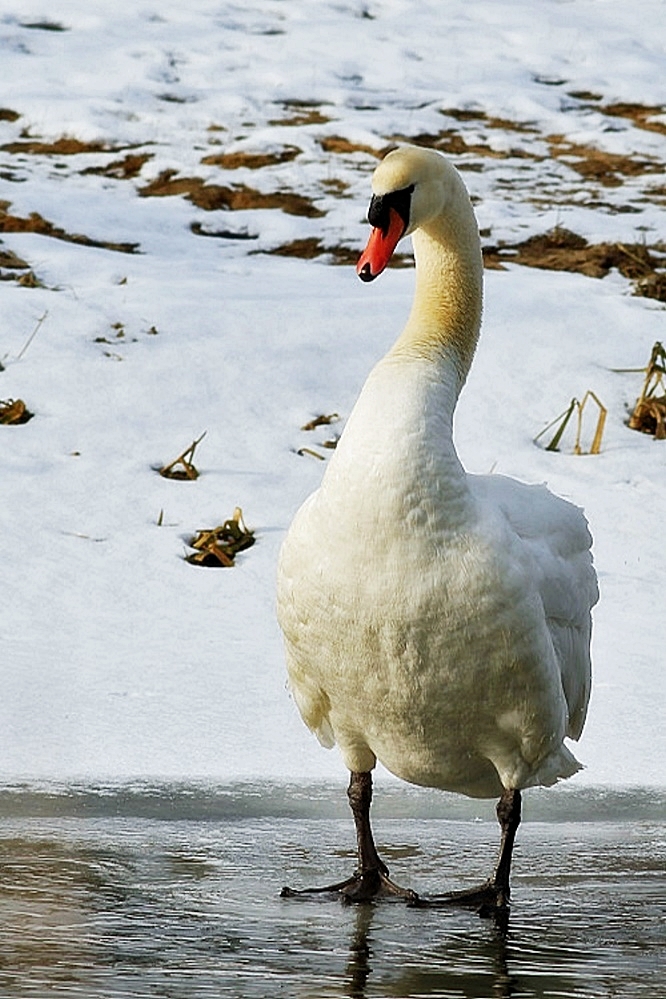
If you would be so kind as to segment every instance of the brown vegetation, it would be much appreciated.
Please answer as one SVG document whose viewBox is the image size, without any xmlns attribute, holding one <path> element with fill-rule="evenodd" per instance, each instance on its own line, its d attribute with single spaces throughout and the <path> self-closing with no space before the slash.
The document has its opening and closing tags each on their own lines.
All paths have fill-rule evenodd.
<svg viewBox="0 0 666 999">
<path fill-rule="evenodd" d="M 377 149 L 365 144 L 352 142 L 340 136 L 327 136 L 318 140 L 321 147 L 325 152 L 337 154 L 349 154 L 359 152 L 370 155 L 376 158 L 382 157 L 383 149 Z"/>
<path fill-rule="evenodd" d="M 636 403 L 628 422 L 630 428 L 653 436 L 658 440 L 666 440 L 666 352 L 661 342 L 656 342 L 652 349 L 651 356 L 645 371 L 645 378 L 641 393 Z"/>
<path fill-rule="evenodd" d="M 533 236 L 520 243 L 484 247 L 484 265 L 490 269 L 504 269 L 505 263 L 516 263 L 541 269 L 568 271 L 575 272 L 598 278 L 603 277 L 616 268 L 623 276 L 635 281 L 636 294 L 666 301 L 666 276 L 663 259 L 654 253 L 663 254 L 666 250 L 666 244 L 657 244 L 652 247 L 642 244 L 607 243 L 591 244 L 584 238 L 565 229 L 557 228 L 545 234 Z"/>
<path fill-rule="evenodd" d="M 255 542 L 254 532 L 246 527 L 243 518 L 242 511 L 238 506 L 234 511 L 232 517 L 216 528 L 200 531 L 193 537 L 189 544 L 195 551 L 186 557 L 186 561 L 196 565 L 212 567 L 230 567 L 234 565 L 235 556 L 240 552 L 252 546 Z"/>
<path fill-rule="evenodd" d="M 137 176 L 147 161 L 152 158 L 152 153 L 143 153 L 141 154 L 129 154 L 121 160 L 116 160 L 105 165 L 85 168 L 81 173 L 84 175 L 101 175 L 123 180 L 133 178 Z"/>
<path fill-rule="evenodd" d="M 182 196 L 205 211 L 226 210 L 272 209 L 276 208 L 290 214 L 312 218 L 321 217 L 326 213 L 314 206 L 310 200 L 301 195 L 290 192 L 263 193 L 243 185 L 230 187 L 205 183 L 203 179 L 196 177 L 177 177 L 175 170 L 166 170 L 144 187 L 139 189 L 139 194 L 144 197 Z"/>
<path fill-rule="evenodd" d="M 66 136 L 51 142 L 46 142 L 35 139 L 21 140 L 5 144 L 0 147 L 2 151 L 17 154 L 70 156 L 83 154 L 113 152 L 118 151 L 124 147 L 115 147 L 108 143 L 100 141 L 87 142 Z"/>
<path fill-rule="evenodd" d="M 320 111 L 318 103 L 302 100 L 288 100 L 281 104 L 288 116 L 282 118 L 269 120 L 269 124 L 275 126 L 287 126 L 291 127 L 300 126 L 304 126 L 327 123 L 330 119 Z"/>
<path fill-rule="evenodd" d="M 29 232 L 48 236 L 72 243 L 126 253 L 136 253 L 139 243 L 120 243 L 103 240 L 96 240 L 82 234 L 71 234 L 42 217 L 39 213 L 33 212 L 26 218 L 22 218 L 9 213 L 10 202 L 0 201 L 0 232 Z"/>
<path fill-rule="evenodd" d="M 269 166 L 278 165 L 295 159 L 302 151 L 297 147 L 291 146 L 283 148 L 280 152 L 270 153 L 252 153 L 239 151 L 234 153 L 217 153 L 206 156 L 201 160 L 202 164 L 219 166 L 224 169 L 232 170 L 241 168 L 258 169 Z"/>
<path fill-rule="evenodd" d="M 571 142 L 561 135 L 552 135 L 547 137 L 551 154 L 555 159 L 559 159 L 585 179 L 595 181 L 606 187 L 617 187 L 621 185 L 624 177 L 632 177 L 664 172 L 664 164 L 654 159 L 643 157 L 634 157 L 606 152 L 597 148 Z"/>
<path fill-rule="evenodd" d="M 666 135 L 666 122 L 654 121 L 657 116 L 666 117 L 666 108 L 662 106 L 650 106 L 633 103 L 617 102 L 599 108 L 605 115 L 630 119 L 636 127 Z"/>
<path fill-rule="evenodd" d="M 9 399 L 0 402 L 0 424 L 5 425 L 14 425 L 25 424 L 35 415 L 28 410 L 22 399 Z"/>
</svg>

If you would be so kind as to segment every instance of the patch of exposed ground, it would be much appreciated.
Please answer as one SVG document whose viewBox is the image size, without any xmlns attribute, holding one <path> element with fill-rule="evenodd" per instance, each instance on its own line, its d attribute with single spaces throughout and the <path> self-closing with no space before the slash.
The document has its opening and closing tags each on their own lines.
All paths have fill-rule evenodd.
<svg viewBox="0 0 666 999">
<path fill-rule="evenodd" d="M 623 182 L 623 178 L 663 173 L 665 168 L 663 163 L 655 159 L 647 157 L 631 156 L 609 153 L 591 146 L 582 145 L 570 141 L 561 135 L 551 135 L 547 137 L 551 154 L 555 159 L 559 159 L 585 179 L 595 181 L 606 187 L 619 187 Z"/>
<path fill-rule="evenodd" d="M 70 233 L 42 217 L 39 213 L 33 212 L 25 219 L 10 213 L 10 202 L 0 201 L 0 232 L 11 233 L 23 233 L 28 232 L 52 237 L 66 242 L 125 253 L 136 253 L 139 243 L 123 243 L 94 239 L 82 234 Z"/>
<path fill-rule="evenodd" d="M 140 154 L 129 154 L 120 160 L 116 160 L 103 166 L 89 167 L 80 172 L 84 175 L 101 175 L 118 179 L 130 179 L 137 176 L 147 161 L 151 159 L 153 154 L 149 153 L 144 153 Z"/>
<path fill-rule="evenodd" d="M 543 157 L 519 148 L 512 148 L 508 150 L 498 150 L 485 143 L 473 142 L 467 142 L 460 132 L 454 129 L 447 129 L 437 133 L 421 133 L 410 136 L 398 134 L 391 137 L 393 142 L 406 142 L 425 147 L 435 149 L 452 156 L 473 155 L 496 159 L 503 159 L 518 158 L 542 161 Z"/>
<path fill-rule="evenodd" d="M 250 232 L 246 230 L 216 229 L 211 229 L 205 226 L 200 221 L 193 221 L 190 226 L 191 232 L 195 235 L 213 238 L 236 240 L 254 240 L 258 238 L 258 234 Z"/>
<path fill-rule="evenodd" d="M 0 108 L 0 121 L 4 121 L 15 122 L 20 118 L 20 114 L 10 109 L 6 108 Z"/>
<path fill-rule="evenodd" d="M 378 149 L 362 143 L 356 143 L 339 136 L 327 136 L 318 140 L 321 147 L 325 152 L 344 155 L 358 152 L 370 155 L 376 158 L 381 158 L 388 147 Z"/>
<path fill-rule="evenodd" d="M 324 124 L 330 121 L 330 117 L 323 114 L 318 103 L 304 100 L 290 100 L 280 103 L 285 112 L 283 117 L 269 120 L 269 124 L 273 126 L 287 126 L 291 127 Z"/>
<path fill-rule="evenodd" d="M 269 166 L 278 165 L 295 159 L 302 151 L 296 146 L 288 146 L 278 152 L 272 153 L 251 153 L 247 152 L 223 153 L 212 154 L 205 157 L 201 160 L 202 164 L 219 166 L 224 169 L 232 170 L 241 168 L 260 169 Z"/>
<path fill-rule="evenodd" d="M 584 238 L 565 229 L 557 228 L 545 234 L 534 236 L 520 243 L 484 247 L 484 263 L 488 269 L 504 269 L 505 263 L 515 263 L 541 269 L 576 272 L 592 277 L 602 278 L 615 268 L 625 277 L 633 281 L 636 294 L 666 302 L 666 244 L 660 243 L 649 246 L 643 244 L 603 243 L 591 244 Z"/>
<path fill-rule="evenodd" d="M 329 257 L 332 264 L 349 266 L 355 265 L 360 255 L 360 248 L 351 248 L 343 246 L 327 246 L 319 238 L 311 238 L 297 239 L 264 252 L 272 255 L 305 259 L 313 259 L 321 257 Z M 399 268 L 413 266 L 413 257 L 409 254 L 393 254 L 389 262 L 388 267 Z"/>
<path fill-rule="evenodd" d="M 325 216 L 325 212 L 317 208 L 307 197 L 291 192 L 264 193 L 243 185 L 230 187 L 205 183 L 203 179 L 195 177 L 178 177 L 175 170 L 166 170 L 144 187 L 139 189 L 139 194 L 144 197 L 157 197 L 182 196 L 205 211 L 223 210 L 280 209 L 289 214 L 314 218 Z"/>
<path fill-rule="evenodd" d="M 12 251 L 0 246 L 0 268 L 5 269 L 18 270 L 27 269 L 30 265 Z"/>
<path fill-rule="evenodd" d="M 32 271 L 29 263 L 10 250 L 0 245 L 0 280 L 5 281 L 15 281 L 20 285 L 27 287 L 38 287 L 40 283 Z"/>
<path fill-rule="evenodd" d="M 59 22 L 44 19 L 39 21 L 29 22 L 20 22 L 20 26 L 26 29 L 35 30 L 40 30 L 54 32 L 64 32 L 70 30 L 68 27 Z"/>
<path fill-rule="evenodd" d="M 659 121 L 653 120 L 658 117 L 666 118 L 666 107 L 660 106 L 651 106 L 632 103 L 618 102 L 598 107 L 600 111 L 609 116 L 625 118 L 631 120 L 635 126 L 641 129 L 666 135 L 666 121 Z"/>
<path fill-rule="evenodd" d="M 116 152 L 129 148 L 125 146 L 115 146 L 109 143 L 101 141 L 82 141 L 75 138 L 64 136 L 57 140 L 49 142 L 41 141 L 37 139 L 23 139 L 1 145 L 0 150 L 14 154 L 71 156 L 84 154 Z"/>
<path fill-rule="evenodd" d="M 532 123 L 522 122 L 491 116 L 479 109 L 464 109 L 448 108 L 441 111 L 444 116 L 463 122 L 479 122 L 489 128 L 528 134 L 538 135 L 540 130 Z"/>
</svg>

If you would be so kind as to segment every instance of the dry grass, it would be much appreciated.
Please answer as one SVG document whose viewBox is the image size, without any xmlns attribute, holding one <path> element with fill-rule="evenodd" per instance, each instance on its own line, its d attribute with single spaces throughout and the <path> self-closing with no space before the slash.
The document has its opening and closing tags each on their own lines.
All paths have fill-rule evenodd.
<svg viewBox="0 0 666 999">
<path fill-rule="evenodd" d="M 224 210 L 279 209 L 289 214 L 314 218 L 325 216 L 325 212 L 319 209 L 307 197 L 291 192 L 263 193 L 243 185 L 231 187 L 209 184 L 199 177 L 178 177 L 174 170 L 166 170 L 144 187 L 139 189 L 139 194 L 144 197 L 159 197 L 182 196 L 200 208 L 207 211 Z"/>
<path fill-rule="evenodd" d="M 101 248 L 124 253 L 136 253 L 139 243 L 121 243 L 103 240 L 96 240 L 82 234 L 72 234 L 43 218 L 39 213 L 33 212 L 25 219 L 10 213 L 10 202 L 0 201 L 0 232 L 11 233 L 20 233 L 29 232 L 52 237 L 63 241 L 96 248 Z"/>
<path fill-rule="evenodd" d="M 206 435 L 205 430 L 202 435 L 194 441 L 180 454 L 170 463 L 159 468 L 159 474 L 163 477 L 175 480 L 186 481 L 191 481 L 196 480 L 199 476 L 199 472 L 193 463 L 194 455 L 197 447 Z"/>
<path fill-rule="evenodd" d="M 224 153 L 217 153 L 206 156 L 201 160 L 201 164 L 218 166 L 224 169 L 231 170 L 243 168 L 254 170 L 290 162 L 302 152 L 297 146 L 284 147 L 280 152 L 272 153 L 252 153 L 246 152 Z"/>
<path fill-rule="evenodd" d="M 591 146 L 571 142 L 561 135 L 549 135 L 547 139 L 552 157 L 561 160 L 586 180 L 596 182 L 606 187 L 620 187 L 624 178 L 642 176 L 648 174 L 660 174 L 664 172 L 664 164 L 657 160 L 646 157 L 631 156 L 609 153 Z"/>
<path fill-rule="evenodd" d="M 194 552 L 186 557 L 186 561 L 196 565 L 211 567 L 230 567 L 234 565 L 236 555 L 255 544 L 254 531 L 247 528 L 244 522 L 241 508 L 237 507 L 234 511 L 232 517 L 216 528 L 198 531 L 190 542 L 190 547 L 195 548 Z"/>
<path fill-rule="evenodd" d="M 604 243 L 590 244 L 582 237 L 563 228 L 557 228 L 542 235 L 536 235 L 520 243 L 484 247 L 484 265 L 490 269 L 503 269 L 506 263 L 515 263 L 541 269 L 576 272 L 597 278 L 605 277 L 612 269 L 616 269 L 625 277 L 635 282 L 636 294 L 666 302 L 666 274 L 661 256 L 655 256 L 655 252 L 662 253 L 666 250 L 665 244 L 656 244 L 652 247 L 642 244 Z"/>
<path fill-rule="evenodd" d="M 0 402 L 0 425 L 14 425 L 25 424 L 35 415 L 28 410 L 23 400 L 19 399 L 9 399 Z"/>
<path fill-rule="evenodd" d="M 70 156 L 83 154 L 115 152 L 128 147 L 118 147 L 102 141 L 82 141 L 72 137 L 64 136 L 54 141 L 46 142 L 31 138 L 8 143 L 0 147 L 2 151 L 17 154 L 59 156 Z"/>
<path fill-rule="evenodd" d="M 325 152 L 341 155 L 357 153 L 362 153 L 379 159 L 383 154 L 384 148 L 378 149 L 362 143 L 356 143 L 339 136 L 326 136 L 318 140 L 321 147 Z"/>
<path fill-rule="evenodd" d="M 291 241 L 266 251 L 260 251 L 272 255 L 305 259 L 315 259 L 321 257 L 328 257 L 331 264 L 342 266 L 351 266 L 355 265 L 360 255 L 360 247 L 351 248 L 343 246 L 334 246 L 326 245 L 315 236 Z M 402 254 L 394 253 L 388 264 L 388 268 L 405 268 L 413 265 L 413 257 L 409 254 Z"/>
<path fill-rule="evenodd" d="M 281 103 L 286 115 L 280 118 L 270 120 L 269 124 L 274 126 L 301 127 L 328 123 L 331 119 L 320 111 L 320 106 L 315 102 L 303 100 L 289 100 Z"/>
<path fill-rule="evenodd" d="M 138 176 L 145 163 L 151 159 L 153 154 L 149 153 L 143 153 L 139 154 L 129 154 L 120 160 L 116 160 L 103 166 L 89 167 L 80 172 L 84 175 L 102 175 L 121 180 L 126 180 Z"/>
<path fill-rule="evenodd" d="M 661 342 L 656 342 L 652 349 L 651 356 L 645 371 L 645 377 L 642 389 L 628 422 L 630 428 L 653 436 L 660 441 L 666 439 L 666 352 Z"/>
<path fill-rule="evenodd" d="M 635 126 L 644 130 L 651 131 L 666 135 L 666 122 L 652 120 L 656 117 L 666 117 L 666 108 L 662 106 L 646 105 L 618 102 L 598 108 L 605 114 L 614 117 L 621 117 L 631 120 Z"/>
<path fill-rule="evenodd" d="M 565 432 L 573 414 L 576 413 L 576 429 L 575 436 L 571 450 L 573 454 L 578 455 L 588 454 L 595 455 L 600 453 L 607 412 L 606 408 L 592 390 L 588 390 L 580 401 L 576 398 L 572 399 L 567 409 L 541 431 L 534 439 L 535 443 L 550 430 L 555 426 L 556 430 L 552 438 L 545 447 L 546 451 L 556 452 L 560 450 L 560 446 Z M 585 410 L 590 401 L 595 404 L 598 410 L 598 416 L 591 442 L 587 451 L 582 443 Z"/>
</svg>

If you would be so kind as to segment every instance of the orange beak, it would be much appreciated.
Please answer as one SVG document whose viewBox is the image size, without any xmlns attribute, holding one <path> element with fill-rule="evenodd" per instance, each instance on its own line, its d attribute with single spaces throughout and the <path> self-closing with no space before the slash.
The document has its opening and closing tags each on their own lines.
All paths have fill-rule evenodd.
<svg viewBox="0 0 666 999">
<path fill-rule="evenodd" d="M 382 228 L 373 228 L 366 247 L 359 260 L 356 268 L 358 276 L 364 281 L 368 282 L 380 275 L 387 265 L 396 247 L 406 228 L 406 224 L 397 211 L 391 207 L 389 211 L 389 224 L 388 229 L 385 233 Z"/>
</svg>

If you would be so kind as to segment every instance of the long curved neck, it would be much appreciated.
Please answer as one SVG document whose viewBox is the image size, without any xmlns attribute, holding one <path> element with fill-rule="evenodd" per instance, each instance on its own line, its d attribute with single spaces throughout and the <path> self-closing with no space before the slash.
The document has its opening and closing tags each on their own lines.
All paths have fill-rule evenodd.
<svg viewBox="0 0 666 999">
<path fill-rule="evenodd" d="M 391 351 L 391 355 L 408 355 L 436 359 L 445 358 L 455 366 L 462 387 L 470 367 L 479 334 L 482 306 L 483 265 L 477 224 L 468 195 L 461 181 L 452 203 L 447 206 L 447 211 L 414 233 L 412 238 L 416 262 L 416 285 L 412 309 L 405 327 Z"/>
</svg>

